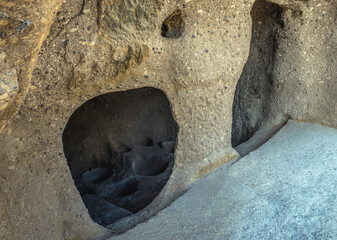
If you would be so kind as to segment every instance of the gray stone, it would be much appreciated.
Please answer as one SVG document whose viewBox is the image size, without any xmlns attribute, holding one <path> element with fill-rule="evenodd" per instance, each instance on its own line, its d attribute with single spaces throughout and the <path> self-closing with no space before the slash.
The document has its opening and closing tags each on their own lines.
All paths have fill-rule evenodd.
<svg viewBox="0 0 337 240">
<path fill-rule="evenodd" d="M 95 188 L 96 188 L 95 184 L 91 183 L 87 183 L 81 182 L 77 184 L 76 183 L 76 187 L 80 194 L 82 196 L 86 194 L 91 194 L 96 193 Z"/>
<path fill-rule="evenodd" d="M 92 219 L 97 223 L 104 226 L 108 225 L 120 219 L 128 216 L 132 214 L 132 213 L 111 203 L 103 198 L 100 197 L 95 195 L 89 194 L 85 194 L 82 198 L 84 203 L 88 210 Z"/>
<path fill-rule="evenodd" d="M 96 168 L 94 168 L 83 173 L 82 178 L 83 181 L 87 183 L 96 183 L 104 180 L 110 176 L 111 176 L 112 172 L 111 170 L 106 168 L 100 167 Z"/>
<path fill-rule="evenodd" d="M 0 18 L 7 19 L 8 18 L 8 14 L 4 12 L 0 11 Z"/>
</svg>

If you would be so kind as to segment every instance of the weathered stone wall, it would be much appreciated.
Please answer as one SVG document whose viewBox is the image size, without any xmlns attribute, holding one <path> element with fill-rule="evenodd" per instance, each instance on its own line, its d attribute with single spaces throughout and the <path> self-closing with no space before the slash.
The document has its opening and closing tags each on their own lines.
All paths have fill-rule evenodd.
<svg viewBox="0 0 337 240">
<path fill-rule="evenodd" d="M 235 89 L 249 54 L 252 26 L 250 12 L 254 1 L 241 0 L 223 1 L 219 0 L 207 1 L 157 1 L 66 0 L 59 11 L 61 1 L 23 1 L 2 2 L 0 20 L 0 29 L 4 34 L 0 39 L 1 76 L 6 75 L 12 82 L 18 81 L 18 90 L 1 97 L 1 125 L 5 126 L 0 136 L 0 217 L 0 235 L 2 239 L 95 239 L 109 234 L 106 229 L 93 223 L 75 187 L 63 152 L 62 133 L 71 114 L 86 101 L 101 94 L 143 87 L 153 87 L 162 90 L 168 98 L 179 129 L 173 172 L 166 186 L 156 199 L 145 210 L 116 223 L 111 229 L 122 230 L 153 215 L 186 189 L 196 179 L 238 155 L 231 146 L 232 112 Z M 272 54 L 274 63 L 269 71 L 272 81 L 269 114 L 264 115 L 263 122 L 278 123 L 289 117 L 305 121 L 312 121 L 337 126 L 336 92 L 336 2 L 323 1 L 272 1 L 284 9 L 279 17 L 282 22 L 275 41 L 277 46 L 265 53 Z M 181 10 L 185 25 L 180 38 L 164 38 L 161 33 L 162 22 L 177 9 Z M 242 97 L 243 105 L 254 98 L 254 93 Z M 26 29 L 19 31 L 26 18 L 30 21 Z M 22 25 L 8 24 L 19 20 L 23 19 Z"/>
<path fill-rule="evenodd" d="M 53 22 L 56 13 L 64 0 L 30 1 L 27 0 L 23 1 L 16 0 L 12 1 L 3 0 L 0 4 L 0 72 L 1 79 L 0 88 L 0 133 L 8 120 L 15 114 L 22 103 L 30 86 L 31 76 L 36 63 L 41 46 L 49 32 L 49 28 Z"/>
<path fill-rule="evenodd" d="M 272 103 L 273 112 L 275 115 L 286 114 L 292 118 L 304 121 L 318 122 L 335 127 L 337 126 L 337 107 L 336 102 L 337 82 L 336 84 L 337 76 L 336 49 L 337 37 L 336 27 L 337 21 L 336 15 L 337 9 L 337 5 L 336 1 L 304 1 L 299 3 L 297 7 L 284 8 L 282 17 L 285 27 L 278 38 L 279 44 L 276 54 L 274 72 L 275 98 Z"/>
<path fill-rule="evenodd" d="M 237 88 L 233 113 L 233 144 L 236 145 L 245 141 L 250 137 L 263 125 L 273 125 L 284 122 L 289 119 L 295 119 L 304 121 L 317 122 L 331 126 L 337 127 L 337 115 L 336 94 L 337 90 L 336 77 L 336 70 L 337 66 L 335 57 L 337 36 L 336 35 L 336 12 L 337 4 L 333 1 L 270 1 L 277 4 L 268 3 L 264 1 L 257 1 L 252 11 L 253 25 L 253 31 L 249 59 L 240 78 Z"/>
</svg>

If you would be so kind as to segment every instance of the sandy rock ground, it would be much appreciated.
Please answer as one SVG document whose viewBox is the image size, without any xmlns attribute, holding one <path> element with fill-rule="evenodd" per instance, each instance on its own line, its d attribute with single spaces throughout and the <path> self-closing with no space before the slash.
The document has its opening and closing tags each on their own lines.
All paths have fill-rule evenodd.
<svg viewBox="0 0 337 240">
<path fill-rule="evenodd" d="M 187 193 L 182 196 L 150 220 L 139 225 L 124 234 L 110 238 L 110 240 L 127 239 L 248 239 L 337 239 L 337 231 L 336 217 L 337 209 L 336 193 L 337 163 L 337 130 L 319 125 L 289 121 L 277 134 L 260 148 L 235 162 L 231 162 L 194 183 Z"/>
</svg>

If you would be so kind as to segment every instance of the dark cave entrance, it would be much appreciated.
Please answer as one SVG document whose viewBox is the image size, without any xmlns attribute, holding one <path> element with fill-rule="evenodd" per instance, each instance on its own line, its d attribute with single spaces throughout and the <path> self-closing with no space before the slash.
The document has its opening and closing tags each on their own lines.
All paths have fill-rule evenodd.
<svg viewBox="0 0 337 240">
<path fill-rule="evenodd" d="M 273 74 L 274 70 L 275 56 L 278 48 L 278 44 L 277 40 L 279 32 L 284 26 L 282 19 L 282 14 L 283 10 L 280 6 L 268 2 L 264 0 L 259 0 L 254 3 L 251 11 L 252 23 L 252 33 L 249 57 L 238 82 L 236 88 L 233 106 L 232 141 L 232 146 L 235 147 L 245 142 L 253 136 L 270 118 L 273 114 L 271 111 L 271 105 L 274 94 L 274 78 Z"/>
<path fill-rule="evenodd" d="M 75 111 L 70 118 L 63 133 L 64 152 L 76 186 L 87 208 L 92 219 L 100 225 L 107 226 L 120 219 L 142 210 L 156 197 L 165 185 L 172 171 L 178 126 L 173 117 L 168 99 L 162 91 L 154 88 L 147 87 L 125 91 L 105 94 L 94 98 L 86 102 Z"/>
</svg>

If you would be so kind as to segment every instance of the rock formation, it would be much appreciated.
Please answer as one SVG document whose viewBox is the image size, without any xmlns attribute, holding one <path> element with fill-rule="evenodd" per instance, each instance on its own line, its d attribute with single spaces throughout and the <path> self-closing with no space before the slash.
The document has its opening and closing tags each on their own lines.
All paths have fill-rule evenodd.
<svg viewBox="0 0 337 240">
<path fill-rule="evenodd" d="M 233 147 L 247 140 L 262 127 L 282 124 L 288 119 L 314 122 L 337 127 L 337 64 L 337 33 L 336 29 L 337 3 L 332 0 L 229 0 L 197 1 L 191 0 L 155 1 L 137 0 L 128 1 L 98 0 L 87 0 L 9 1 L 0 1 L 0 185 L 0 239 L 99 239 L 111 234 L 107 229 L 93 222 L 84 203 L 93 201 L 91 196 L 86 196 L 83 202 L 75 184 L 63 139 L 68 121 L 87 101 L 92 101 L 104 94 L 123 94 L 129 90 L 146 88 L 155 89 L 165 95 L 169 111 L 177 125 L 176 138 L 158 139 L 152 142 L 162 147 L 162 141 L 176 141 L 172 173 L 164 188 L 146 208 L 107 227 L 115 232 L 124 231 L 134 225 L 151 217 L 185 191 L 195 180 L 238 156 Z M 148 129 L 166 126 L 166 118 L 160 118 L 163 124 L 154 126 L 148 121 Z M 83 143 L 92 148 L 97 142 L 89 140 Z M 124 118 L 119 122 L 125 124 L 133 118 Z M 118 145 L 121 151 L 131 146 Z M 111 141 L 107 139 L 93 138 L 103 142 Z M 157 102 L 155 96 L 148 101 Z M 128 135 L 117 133 L 126 139 Z M 80 171 L 89 170 L 95 166 Z"/>
</svg>

